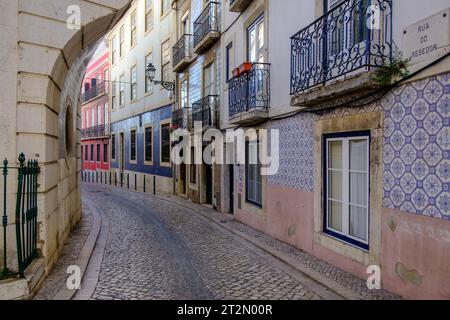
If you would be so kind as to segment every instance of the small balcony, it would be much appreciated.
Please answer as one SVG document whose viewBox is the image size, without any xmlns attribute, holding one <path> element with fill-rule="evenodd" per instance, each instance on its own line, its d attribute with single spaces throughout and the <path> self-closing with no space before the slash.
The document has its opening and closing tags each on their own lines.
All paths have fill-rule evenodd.
<svg viewBox="0 0 450 320">
<path fill-rule="evenodd" d="M 355 93 L 367 95 L 381 87 L 372 80 L 373 72 L 378 68 L 389 64 L 392 60 L 392 0 L 346 0 L 296 34 L 291 37 L 291 83 L 290 87 L 291 99 L 291 104 L 296 106 L 324 108 L 328 106 L 332 107 L 338 101 L 343 102 Z M 367 27 L 372 13 L 372 4 L 379 9 L 379 22 L 371 27 Z"/>
<path fill-rule="evenodd" d="M 173 71 L 178 72 L 182 71 L 191 61 L 192 55 L 192 47 L 191 43 L 192 35 L 188 34 L 184 34 L 177 42 L 173 48 Z"/>
<path fill-rule="evenodd" d="M 100 82 L 86 91 L 81 95 L 81 103 L 83 104 L 88 102 L 106 93 L 107 93 L 108 87 L 108 86 L 107 82 Z"/>
<path fill-rule="evenodd" d="M 220 4 L 214 1 L 210 1 L 205 8 L 198 18 L 194 21 L 194 33 L 193 38 L 194 52 L 197 54 L 201 54 L 212 46 L 220 37 L 220 16 L 219 12 Z"/>
<path fill-rule="evenodd" d="M 172 125 L 174 129 L 187 129 L 188 127 L 188 123 L 189 109 L 185 108 L 178 108 L 178 109 L 172 111 Z"/>
<path fill-rule="evenodd" d="M 204 98 L 192 104 L 192 112 L 190 124 L 189 128 L 193 130 L 195 122 L 201 122 L 203 129 L 211 128 L 215 128 L 219 125 L 218 113 L 220 105 L 219 104 L 219 96 L 213 95 L 209 95 Z"/>
<path fill-rule="evenodd" d="M 81 138 L 82 140 L 99 138 L 104 137 L 108 137 L 109 133 L 109 131 L 108 126 L 103 125 L 100 125 L 92 127 L 82 129 L 81 134 Z"/>
<path fill-rule="evenodd" d="M 229 90 L 229 124 L 252 124 L 267 118 L 270 104 L 270 64 L 264 63 L 252 63 L 249 69 L 234 77 L 228 82 Z"/>
<path fill-rule="evenodd" d="M 249 5 L 252 1 L 253 0 L 230 0 L 229 6 L 229 10 L 233 12 L 243 12 Z"/>
</svg>

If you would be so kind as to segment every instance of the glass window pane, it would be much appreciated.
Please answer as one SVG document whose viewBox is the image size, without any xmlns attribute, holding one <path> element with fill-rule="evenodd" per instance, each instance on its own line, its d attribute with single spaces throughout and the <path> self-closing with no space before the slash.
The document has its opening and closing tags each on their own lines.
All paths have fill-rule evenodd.
<svg viewBox="0 0 450 320">
<path fill-rule="evenodd" d="M 338 171 L 329 171 L 328 178 L 328 187 L 329 197 L 335 200 L 342 200 L 342 172 Z"/>
<path fill-rule="evenodd" d="M 334 201 L 328 201 L 328 226 L 333 229 L 338 231 L 342 231 L 343 230 L 342 225 L 342 220 L 343 222 L 342 215 L 342 203 Z"/>
<path fill-rule="evenodd" d="M 367 170 L 367 140 L 363 139 L 365 140 L 353 140 L 349 142 L 350 156 L 350 170 L 354 170 L 365 171 Z"/>
<path fill-rule="evenodd" d="M 367 206 L 367 174 L 363 173 L 350 173 L 350 203 L 355 204 L 363 206 Z"/>
<path fill-rule="evenodd" d="M 329 156 L 328 154 L 329 159 L 328 164 L 329 162 L 329 168 L 340 169 L 344 168 L 343 167 L 342 158 L 342 141 L 330 141 L 329 144 Z"/>
<path fill-rule="evenodd" d="M 354 206 L 350 206 L 350 219 L 349 217 L 350 235 L 351 235 L 357 238 L 367 241 L 367 209 L 362 208 Z"/>
</svg>

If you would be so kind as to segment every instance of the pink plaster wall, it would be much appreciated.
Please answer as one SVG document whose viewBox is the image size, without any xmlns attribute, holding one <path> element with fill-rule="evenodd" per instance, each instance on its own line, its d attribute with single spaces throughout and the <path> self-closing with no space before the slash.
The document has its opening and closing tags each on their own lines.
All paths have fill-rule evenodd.
<svg viewBox="0 0 450 320">
<path fill-rule="evenodd" d="M 382 282 L 384 288 L 405 298 L 415 298 L 426 299 L 430 298 L 445 299 L 450 299 L 450 222 L 438 219 L 421 216 L 390 209 L 383 209 L 382 216 L 382 245 L 380 254 L 382 274 Z M 237 209 L 235 213 L 236 219 L 269 235 L 303 250 L 324 261 L 364 279 L 366 278 L 366 266 L 320 245 L 314 243 L 313 239 L 314 221 L 313 213 L 314 193 L 280 186 L 268 184 L 266 191 L 265 214 L 260 216 Z M 411 270 L 417 270 L 422 277 L 422 284 L 418 286 L 406 283 L 397 275 L 396 268 L 397 262 L 401 262 Z M 389 221 L 393 218 L 397 225 L 397 229 L 393 232 L 389 226 Z M 295 233 L 289 235 L 289 229 L 295 226 Z"/>
<path fill-rule="evenodd" d="M 382 215 L 382 242 L 381 253 L 383 286 L 389 290 L 401 293 L 405 298 L 418 299 L 450 299 L 450 221 L 407 213 L 394 209 L 384 208 Z M 396 265 L 400 262 L 409 270 L 417 272 L 421 278 L 421 284 L 417 285 L 403 281 L 396 272 Z M 390 220 L 396 224 L 394 229 L 389 228 Z"/>
</svg>

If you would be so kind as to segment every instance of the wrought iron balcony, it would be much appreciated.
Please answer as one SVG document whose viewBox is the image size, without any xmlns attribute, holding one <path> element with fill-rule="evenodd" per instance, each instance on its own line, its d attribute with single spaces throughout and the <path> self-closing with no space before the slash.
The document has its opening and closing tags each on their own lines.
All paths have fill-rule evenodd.
<svg viewBox="0 0 450 320">
<path fill-rule="evenodd" d="M 188 34 L 184 34 L 177 42 L 173 48 L 173 66 L 174 72 L 179 72 L 191 62 L 192 52 L 192 48 L 191 41 L 192 35 Z"/>
<path fill-rule="evenodd" d="M 97 126 L 91 127 L 83 129 L 82 128 L 81 135 L 81 139 L 89 139 L 102 137 L 106 137 L 109 135 L 109 131 L 108 126 L 103 125 L 99 125 Z"/>
<path fill-rule="evenodd" d="M 233 12 L 243 12 L 249 5 L 252 1 L 253 0 L 230 0 L 229 6 L 229 10 Z"/>
<path fill-rule="evenodd" d="M 220 11 L 219 13 L 220 4 L 214 1 L 210 1 L 205 8 L 198 18 L 194 21 L 194 36 L 193 34 L 194 52 L 200 54 L 209 48 L 215 41 L 219 39 L 220 35 Z"/>
<path fill-rule="evenodd" d="M 334 79 L 340 78 L 344 75 L 357 73 L 357 71 L 369 71 L 390 62 L 392 58 L 392 0 L 347 0 L 330 11 L 293 36 L 291 40 L 291 95 L 299 94 L 317 85 L 326 83 Z M 373 21 L 372 25 L 368 27 L 368 21 Z"/>
<path fill-rule="evenodd" d="M 107 93 L 108 87 L 108 86 L 107 82 L 100 82 L 86 91 L 81 95 L 81 103 L 83 104 L 106 93 Z"/>
<path fill-rule="evenodd" d="M 270 64 L 264 63 L 253 63 L 250 71 L 233 78 L 228 82 L 229 90 L 229 119 L 230 123 L 248 123 L 256 121 L 262 118 L 267 118 L 269 106 L 270 106 Z"/>
<path fill-rule="evenodd" d="M 219 96 L 215 95 L 209 95 L 204 98 L 192 104 L 192 109 L 191 122 L 189 127 L 193 128 L 195 122 L 201 122 L 203 127 L 204 128 L 213 127 L 217 127 L 218 123 L 219 100 Z"/>
<path fill-rule="evenodd" d="M 189 126 L 187 126 L 189 111 L 189 109 L 185 108 L 181 108 L 174 110 L 172 113 L 172 126 L 176 129 L 180 128 L 185 129 Z"/>
</svg>

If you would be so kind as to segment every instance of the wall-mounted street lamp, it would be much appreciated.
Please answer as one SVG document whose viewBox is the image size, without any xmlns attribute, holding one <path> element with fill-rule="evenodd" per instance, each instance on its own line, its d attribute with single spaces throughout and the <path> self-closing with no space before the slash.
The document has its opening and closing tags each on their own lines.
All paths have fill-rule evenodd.
<svg viewBox="0 0 450 320">
<path fill-rule="evenodd" d="M 154 80 L 156 72 L 156 69 L 152 63 L 151 62 L 147 65 L 146 70 L 146 75 L 149 81 L 157 85 L 159 84 L 165 89 L 169 91 L 175 91 L 175 82 L 171 82 L 161 81 Z"/>
</svg>

